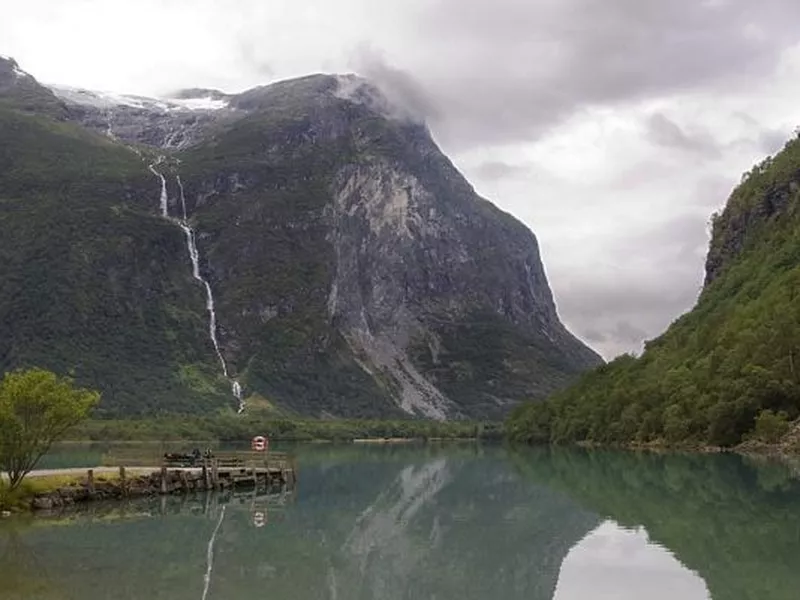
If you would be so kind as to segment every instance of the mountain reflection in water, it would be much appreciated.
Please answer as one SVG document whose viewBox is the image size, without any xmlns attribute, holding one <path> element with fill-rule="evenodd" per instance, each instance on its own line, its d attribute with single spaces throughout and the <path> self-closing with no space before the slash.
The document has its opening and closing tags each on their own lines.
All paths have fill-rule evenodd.
<svg viewBox="0 0 800 600">
<path fill-rule="evenodd" d="M 3 600 L 50 598 L 165 600 L 265 597 L 288 599 L 372 600 L 419 599 L 632 600 L 636 598 L 698 600 L 788 600 L 800 585 L 799 483 L 785 466 L 753 463 L 738 457 L 660 456 L 574 450 L 534 450 L 512 455 L 500 448 L 472 446 L 373 447 L 299 447 L 300 482 L 295 494 L 256 497 L 248 494 L 160 498 L 113 505 L 92 505 L 60 516 L 0 522 L 0 578 Z"/>
</svg>

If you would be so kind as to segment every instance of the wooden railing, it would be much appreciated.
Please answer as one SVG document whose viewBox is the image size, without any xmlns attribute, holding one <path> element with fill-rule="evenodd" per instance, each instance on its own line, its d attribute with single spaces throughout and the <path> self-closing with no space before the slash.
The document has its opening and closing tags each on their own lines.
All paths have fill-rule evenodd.
<svg viewBox="0 0 800 600">
<path fill-rule="evenodd" d="M 230 451 L 228 452 L 217 452 L 209 456 L 195 457 L 191 455 L 180 455 L 172 457 L 164 456 L 162 462 L 162 466 L 169 467 L 190 467 L 215 466 L 222 469 L 243 469 L 254 468 L 285 469 L 294 468 L 293 460 L 287 453 L 266 451 L 262 452 L 254 451 Z"/>
</svg>

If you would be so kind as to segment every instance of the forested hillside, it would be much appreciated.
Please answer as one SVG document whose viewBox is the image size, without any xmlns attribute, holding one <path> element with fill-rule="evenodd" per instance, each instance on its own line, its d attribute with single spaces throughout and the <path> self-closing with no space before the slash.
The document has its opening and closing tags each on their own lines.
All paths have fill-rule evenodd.
<svg viewBox="0 0 800 600">
<path fill-rule="evenodd" d="M 788 429 L 788 422 L 800 415 L 800 160 L 800 139 L 793 139 L 778 155 L 767 159 L 744 176 L 721 214 L 712 216 L 713 230 L 706 270 L 706 284 L 694 309 L 674 322 L 662 336 L 647 343 L 641 358 L 625 355 L 583 376 L 575 385 L 541 403 L 525 404 L 513 413 L 508 423 L 510 437 L 518 441 L 541 442 L 648 443 L 652 442 L 709 444 L 731 446 L 751 438 L 773 443 Z"/>
</svg>

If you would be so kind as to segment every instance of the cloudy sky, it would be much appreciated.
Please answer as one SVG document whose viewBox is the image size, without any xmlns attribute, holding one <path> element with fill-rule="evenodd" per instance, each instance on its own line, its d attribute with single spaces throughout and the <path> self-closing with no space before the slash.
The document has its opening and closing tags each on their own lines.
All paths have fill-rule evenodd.
<svg viewBox="0 0 800 600">
<path fill-rule="evenodd" d="M 0 53 L 10 55 L 41 81 L 123 92 L 160 95 L 181 87 L 208 86 L 235 92 L 254 85 L 311 72 L 356 72 L 374 79 L 395 98 L 426 118 L 436 138 L 480 193 L 525 222 L 537 234 L 561 316 L 575 333 L 609 358 L 624 351 L 635 351 L 693 304 L 701 285 L 710 214 L 721 207 L 744 170 L 781 147 L 800 122 L 800 4 L 798 0 L 170 0 L 0 0 Z"/>
</svg>

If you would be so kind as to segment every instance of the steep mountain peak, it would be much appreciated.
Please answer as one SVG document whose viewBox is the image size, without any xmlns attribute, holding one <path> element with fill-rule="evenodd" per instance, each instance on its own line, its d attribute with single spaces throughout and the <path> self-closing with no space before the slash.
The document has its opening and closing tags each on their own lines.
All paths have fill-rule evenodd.
<svg viewBox="0 0 800 600">
<path fill-rule="evenodd" d="M 231 104 L 234 108 L 245 111 L 269 110 L 274 111 L 304 110 L 311 105 L 318 105 L 325 102 L 331 95 L 336 86 L 336 80 L 334 76 L 325 74 L 312 74 L 305 76 L 283 80 L 255 87 L 235 95 L 231 99 Z"/>
<path fill-rule="evenodd" d="M 30 74 L 22 69 L 15 59 L 0 54 L 0 101 L 4 101 L 17 109 L 44 114 L 60 119 L 68 118 L 68 112 L 64 104 L 58 100 L 50 90 L 43 86 Z"/>
<path fill-rule="evenodd" d="M 85 126 L 125 142 L 147 145 L 170 150 L 180 150 L 199 143 L 210 135 L 218 135 L 220 131 L 253 114 L 267 115 L 270 120 L 311 118 L 317 122 L 324 121 L 330 125 L 347 105 L 360 107 L 363 112 L 402 124 L 424 125 L 424 120 L 414 108 L 383 92 L 377 85 L 358 75 L 312 74 L 255 87 L 237 94 L 228 94 L 216 89 L 202 88 L 183 89 L 163 97 L 154 97 L 98 91 L 64 85 L 49 85 L 46 91 L 58 98 L 59 102 L 69 108 L 70 117 Z M 9 66 L 6 71 L 13 73 L 16 67 Z"/>
<path fill-rule="evenodd" d="M 31 77 L 29 74 L 19 68 L 17 61 L 13 57 L 2 55 L 0 55 L 0 72 L 8 72 L 12 74 L 16 77 Z"/>
<path fill-rule="evenodd" d="M 16 60 L 11 57 L 0 55 L 0 92 L 15 86 L 19 85 L 21 81 L 35 82 L 35 79 L 28 73 L 20 68 Z"/>
<path fill-rule="evenodd" d="M 296 109 L 307 110 L 311 107 L 318 109 L 337 106 L 341 100 L 364 107 L 373 113 L 391 120 L 420 124 L 424 123 L 424 113 L 411 102 L 405 102 L 399 95 L 384 89 L 373 81 L 356 74 L 326 74 L 318 73 L 279 81 L 256 87 L 230 97 L 232 106 L 240 110 L 249 111 L 269 110 L 276 111 Z"/>
<path fill-rule="evenodd" d="M 313 416 L 423 416 L 431 418 L 498 417 L 523 398 L 540 398 L 602 360 L 568 332 L 558 318 L 534 235 L 521 223 L 480 197 L 433 141 L 416 104 L 359 76 L 314 74 L 227 95 L 215 90 L 189 88 L 165 100 L 55 87 L 73 123 L 62 130 L 79 131 L 79 125 L 113 139 L 112 144 L 84 132 L 65 141 L 51 140 L 24 156 L 8 144 L 9 160 L 19 162 L 53 149 L 48 171 L 59 170 L 41 196 L 60 199 L 62 178 L 81 181 L 69 201 L 90 211 L 75 212 L 56 200 L 41 211 L 70 226 L 32 236 L 22 260 L 0 267 L 0 280 L 40 281 L 37 243 L 49 247 L 56 233 L 69 241 L 70 260 L 55 250 L 45 265 L 60 273 L 62 305 L 49 313 L 31 312 L 12 286 L 0 291 L 0 323 L 31 324 L 0 337 L 0 359 L 9 367 L 25 361 L 76 368 L 77 378 L 104 389 L 107 413 L 183 408 L 198 401 L 230 403 L 231 381 L 248 406 L 269 406 Z M 0 237 L 37 227 L 29 212 L 0 215 Z M 81 176 L 61 176 L 65 156 L 87 157 L 72 165 Z M 148 145 L 164 155 L 142 163 L 152 152 L 127 152 L 127 144 Z M 37 164 L 20 164 L 17 172 L 36 173 L 37 186 L 46 187 Z M 103 267 L 86 267 L 83 256 L 103 256 Z M 86 349 L 77 360 L 70 342 L 77 335 Z M 98 156 L 116 163 L 102 172 Z M 0 194 L 7 176 L 12 170 L 0 171 Z M 149 381 L 130 387 L 131 375 Z"/>
</svg>

